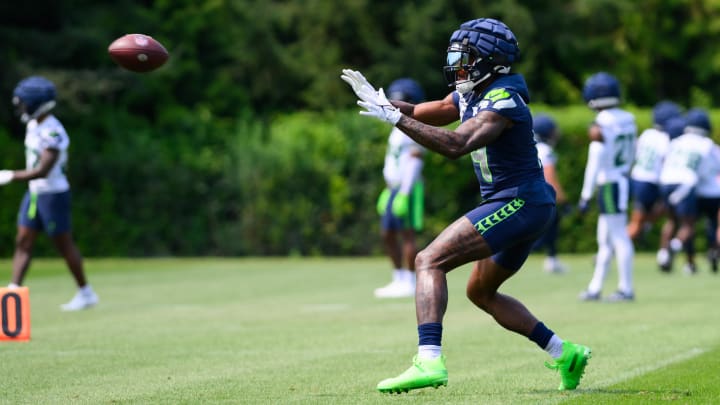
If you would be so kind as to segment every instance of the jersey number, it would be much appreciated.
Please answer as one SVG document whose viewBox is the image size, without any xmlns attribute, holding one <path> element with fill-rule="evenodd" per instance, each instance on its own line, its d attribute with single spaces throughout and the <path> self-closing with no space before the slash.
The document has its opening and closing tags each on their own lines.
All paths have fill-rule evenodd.
<svg viewBox="0 0 720 405">
<path fill-rule="evenodd" d="M 472 152 L 471 155 L 472 161 L 479 166 L 480 170 L 483 180 L 489 183 L 492 183 L 493 177 L 488 164 L 488 160 L 486 147 L 483 147 Z"/>
<path fill-rule="evenodd" d="M 626 165 L 630 163 L 633 157 L 633 148 L 634 136 L 631 134 L 620 134 L 615 138 L 614 143 L 614 147 L 616 151 L 614 158 L 614 163 L 616 167 L 620 167 Z"/>
</svg>

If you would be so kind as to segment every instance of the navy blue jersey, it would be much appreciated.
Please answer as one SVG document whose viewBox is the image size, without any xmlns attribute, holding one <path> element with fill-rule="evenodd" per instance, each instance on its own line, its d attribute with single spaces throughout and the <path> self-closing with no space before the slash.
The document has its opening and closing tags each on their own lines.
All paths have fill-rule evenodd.
<svg viewBox="0 0 720 405">
<path fill-rule="evenodd" d="M 539 161 L 532 128 L 532 117 L 528 106 L 529 98 L 529 91 L 522 75 L 518 74 L 501 75 L 480 94 L 473 92 L 462 95 L 456 91 L 453 95 L 453 99 L 460 112 L 461 123 L 486 110 L 495 112 L 512 121 L 513 125 L 505 130 L 493 143 L 472 152 L 471 156 L 483 199 L 514 197 L 517 193 L 519 186 L 533 181 L 544 181 L 542 166 Z"/>
</svg>

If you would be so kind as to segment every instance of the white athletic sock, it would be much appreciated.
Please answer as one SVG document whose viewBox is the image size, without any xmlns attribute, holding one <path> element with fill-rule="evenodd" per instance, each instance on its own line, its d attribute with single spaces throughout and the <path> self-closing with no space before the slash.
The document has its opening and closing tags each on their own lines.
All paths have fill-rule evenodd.
<svg viewBox="0 0 720 405">
<path fill-rule="evenodd" d="M 402 282 L 404 279 L 404 270 L 402 269 L 394 269 L 393 272 L 393 279 L 392 277 L 393 282 Z"/>
<path fill-rule="evenodd" d="M 418 345 L 418 359 L 425 360 L 432 360 L 437 358 L 441 356 L 442 352 L 441 351 L 441 346 L 433 345 Z"/>
<path fill-rule="evenodd" d="M 670 259 L 670 255 L 668 250 L 666 248 L 662 248 L 658 250 L 656 258 L 658 264 L 664 265 L 668 263 Z"/>
<path fill-rule="evenodd" d="M 562 353 L 563 340 L 559 338 L 556 334 L 553 334 L 547 345 L 544 350 L 552 357 L 555 359 L 561 357 Z"/>
<path fill-rule="evenodd" d="M 7 288 L 12 289 L 16 289 L 20 287 L 20 285 L 16 284 L 11 282 L 11 283 L 8 284 Z"/>
<path fill-rule="evenodd" d="M 88 284 L 86 284 L 86 285 L 80 288 L 79 287 L 79 292 L 84 295 L 89 295 L 93 293 L 92 287 Z"/>
<path fill-rule="evenodd" d="M 618 273 L 618 290 L 624 293 L 632 294 L 634 290 L 633 285 L 633 273 L 634 247 L 632 241 L 627 233 L 625 229 L 625 222 L 623 216 L 623 225 L 612 226 L 611 235 L 616 256 L 616 261 Z"/>
</svg>

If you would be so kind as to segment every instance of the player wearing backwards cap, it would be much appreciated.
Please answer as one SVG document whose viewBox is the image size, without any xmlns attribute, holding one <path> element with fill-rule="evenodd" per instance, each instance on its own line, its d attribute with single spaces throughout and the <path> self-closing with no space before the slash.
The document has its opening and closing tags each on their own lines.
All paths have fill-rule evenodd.
<svg viewBox="0 0 720 405">
<path fill-rule="evenodd" d="M 386 251 L 394 267 L 391 283 L 375 290 L 375 297 L 382 298 L 410 297 L 415 295 L 415 257 L 417 253 L 416 240 L 416 232 L 422 229 L 424 189 L 421 174 L 423 166 L 423 148 L 399 129 L 394 127 L 389 136 L 383 171 L 386 186 L 378 198 L 377 210 L 381 218 L 382 237 Z M 388 88 L 389 99 L 417 104 L 424 101 L 424 92 L 417 82 L 408 78 L 401 78 L 392 82 Z"/>
<path fill-rule="evenodd" d="M 498 291 L 499 287 L 522 267 L 535 241 L 550 224 L 555 214 L 555 193 L 545 181 L 533 139 L 532 118 L 528 107 L 529 95 L 523 76 L 509 72 L 520 53 L 514 33 L 503 23 L 494 19 L 482 18 L 465 22 L 451 35 L 444 70 L 448 83 L 456 89 L 443 99 L 416 104 L 388 101 L 382 89 L 377 90 L 357 71 L 343 70 L 342 78 L 351 85 L 359 99 L 358 104 L 365 109 L 361 113 L 390 123 L 427 148 L 452 159 L 470 154 L 483 199 L 481 204 L 445 228 L 416 258 L 417 285 L 415 298 L 419 340 L 418 350 L 411 367 L 396 377 L 381 381 L 376 388 L 382 392 L 405 392 L 414 389 L 447 385 L 448 374 L 441 348 L 442 324 L 448 301 L 447 273 L 466 263 L 475 262 L 467 283 L 466 296 L 477 306 L 489 314 L 504 328 L 528 337 L 556 360 L 547 366 L 561 373 L 560 389 L 576 389 L 590 355 L 590 348 L 563 340 L 541 322 L 519 301 Z M 461 123 L 454 131 L 443 127 L 459 119 Z"/>
<path fill-rule="evenodd" d="M 554 119 L 547 115 L 539 114 L 533 118 L 533 129 L 537 143 L 536 146 L 538 153 L 538 157 L 542 165 L 545 179 L 553 188 L 556 194 L 556 200 L 558 207 L 563 207 L 568 203 L 567 198 L 556 171 L 557 157 L 554 148 L 559 138 L 559 130 Z M 545 248 L 547 253 L 544 263 L 544 271 L 551 273 L 563 273 L 567 271 L 565 267 L 557 258 L 557 242 L 560 213 L 559 209 L 557 214 L 549 227 L 542 237 L 535 242 L 534 249 Z"/>
<path fill-rule="evenodd" d="M 37 76 L 31 76 L 19 82 L 13 93 L 13 102 L 22 121 L 26 126 L 25 144 L 26 156 L 26 170 L 0 170 L 0 186 L 15 181 L 28 181 L 28 189 L 21 203 L 18 215 L 18 228 L 12 265 L 13 269 L 12 278 L 9 288 L 15 288 L 21 285 L 30 265 L 34 243 L 39 233 L 44 230 L 51 238 L 55 246 L 64 258 L 78 286 L 78 290 L 71 301 L 61 306 L 62 310 L 71 311 L 85 309 L 97 304 L 98 298 L 87 281 L 84 273 L 82 257 L 72 237 L 71 230 L 71 200 L 70 187 L 64 171 L 68 158 L 69 137 L 60 121 L 50 112 L 55 106 L 56 89 L 53 83 L 45 78 Z"/>
<path fill-rule="evenodd" d="M 698 185 L 703 185 L 717 176 L 720 165 L 720 157 L 714 143 L 709 137 L 711 128 L 709 116 L 704 109 L 694 108 L 686 112 L 684 133 L 671 141 L 669 147 L 668 156 L 663 166 L 660 178 L 661 190 L 669 208 L 669 213 L 677 225 L 677 230 L 670 237 L 663 235 L 661 248 L 656 255 L 661 271 L 671 272 L 673 255 L 683 250 L 686 255 L 687 263 L 684 269 L 686 273 L 692 274 L 696 273 L 694 242 L 695 223 L 698 215 L 697 197 L 696 193 Z"/>
<path fill-rule="evenodd" d="M 631 239 L 637 240 L 646 228 L 657 219 L 664 209 L 664 205 L 661 198 L 659 182 L 660 172 L 666 155 L 670 140 L 666 126 L 670 119 L 681 116 L 681 109 L 676 103 L 665 100 L 656 104 L 653 109 L 653 127 L 645 129 L 638 138 L 636 148 L 633 167 L 631 173 L 631 189 L 633 204 L 631 216 L 627 231 Z"/>
<path fill-rule="evenodd" d="M 633 270 L 634 246 L 627 232 L 627 212 L 629 196 L 629 175 L 634 156 L 634 148 L 637 132 L 634 115 L 619 108 L 620 100 L 620 85 L 615 77 L 605 72 L 600 72 L 593 75 L 586 80 L 583 91 L 583 96 L 589 107 L 597 111 L 595 119 L 588 132 L 590 142 L 579 208 L 581 214 L 586 212 L 591 198 L 596 191 L 599 210 L 596 235 L 598 246 L 593 276 L 587 288 L 579 296 L 580 300 L 591 301 L 600 300 L 602 287 L 614 252 L 616 257 L 619 276 L 617 291 L 608 297 L 607 301 L 630 301 L 634 300 Z"/>
</svg>

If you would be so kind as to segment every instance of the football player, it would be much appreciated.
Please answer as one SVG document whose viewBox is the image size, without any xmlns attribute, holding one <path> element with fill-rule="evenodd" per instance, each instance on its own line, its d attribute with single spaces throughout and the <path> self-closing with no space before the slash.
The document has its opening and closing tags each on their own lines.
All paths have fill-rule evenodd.
<svg viewBox="0 0 720 405">
<path fill-rule="evenodd" d="M 694 239 L 695 235 L 695 225 L 698 214 L 698 210 L 696 189 L 699 184 L 703 184 L 709 181 L 714 181 L 713 177 L 717 175 L 720 157 L 715 154 L 717 150 L 714 143 L 709 137 L 711 128 L 709 116 L 705 110 L 698 108 L 694 108 L 689 110 L 685 116 L 686 124 L 683 134 L 672 140 L 669 146 L 668 156 L 665 161 L 660 178 L 661 190 L 669 208 L 669 214 L 677 225 L 677 229 L 669 239 L 666 235 L 661 241 L 661 247 L 657 255 L 658 264 L 661 270 L 667 272 L 672 271 L 672 261 L 674 254 L 684 250 L 687 262 L 683 270 L 688 274 L 696 274 Z"/>
<path fill-rule="evenodd" d="M 416 233 L 422 229 L 424 198 L 424 189 L 422 178 L 424 148 L 394 126 L 389 136 L 384 163 L 383 174 L 386 186 L 378 197 L 377 210 L 381 218 L 382 237 L 386 251 L 394 268 L 392 280 L 389 284 L 374 291 L 376 297 L 381 298 L 412 297 L 415 293 L 415 257 L 417 253 L 416 240 Z M 389 99 L 417 104 L 424 101 L 424 91 L 416 81 L 408 78 L 401 78 L 392 82 L 388 88 Z"/>
<path fill-rule="evenodd" d="M 583 96 L 589 107 L 598 112 L 588 132 L 590 142 L 579 206 L 580 213 L 585 213 L 593 196 L 597 191 L 597 199 L 599 210 L 596 235 L 598 245 L 593 276 L 587 288 L 580 294 L 579 299 L 587 301 L 595 301 L 600 299 L 604 280 L 615 251 L 619 276 L 617 291 L 606 298 L 610 301 L 630 301 L 634 300 L 633 271 L 634 246 L 626 230 L 629 193 L 629 174 L 633 160 L 637 129 L 634 115 L 620 108 L 620 86 L 618 81 L 611 73 L 599 72 L 587 78 L 583 91 Z"/>
<path fill-rule="evenodd" d="M 547 367 L 558 370 L 561 376 L 560 389 L 576 389 L 590 355 L 590 348 L 563 340 L 541 322 L 519 300 L 498 292 L 501 285 L 518 271 L 526 260 L 535 241 L 551 223 L 555 214 L 555 192 L 544 179 L 533 137 L 528 91 L 524 78 L 511 72 L 511 66 L 520 54 L 515 34 L 503 23 L 490 17 L 466 21 L 451 35 L 444 70 L 446 78 L 454 90 L 443 99 L 416 104 L 388 100 L 382 89 L 376 90 L 360 72 L 344 69 L 342 78 L 351 85 L 359 99 L 358 104 L 365 110 L 360 113 L 392 124 L 423 146 L 452 159 L 470 155 L 482 197 L 480 205 L 452 223 L 416 256 L 417 285 L 415 298 L 419 340 L 417 353 L 410 368 L 396 377 L 381 381 L 376 388 L 382 392 L 401 392 L 426 387 L 436 387 L 447 384 L 448 375 L 441 344 L 444 317 L 448 302 L 447 273 L 464 264 L 474 262 L 466 288 L 466 295 L 475 305 L 492 316 L 502 327 L 527 337 L 556 360 Z M 461 123 L 454 131 L 444 127 L 459 119 Z"/>
<path fill-rule="evenodd" d="M 55 246 L 63 257 L 78 287 L 77 292 L 69 302 L 60 306 L 65 311 L 75 311 L 91 307 L 98 303 L 98 297 L 88 283 L 84 273 L 82 257 L 73 239 L 71 231 L 71 199 L 70 186 L 64 171 L 68 158 L 69 138 L 62 124 L 51 112 L 56 104 L 56 88 L 50 80 L 39 76 L 31 76 L 20 81 L 14 89 L 12 101 L 16 108 L 22 122 L 26 124 L 25 144 L 26 158 L 26 170 L 0 170 L 0 186 L 15 181 L 28 181 L 28 189 L 20 205 L 15 250 L 12 263 L 13 271 L 9 289 L 21 286 L 30 265 L 33 247 L 39 233 L 44 231 L 52 240 Z"/>
<path fill-rule="evenodd" d="M 559 180 L 556 169 L 557 157 L 554 148 L 560 136 L 558 127 L 554 119 L 547 115 L 539 114 L 533 118 L 533 129 L 537 143 L 536 146 L 538 152 L 538 156 L 542 165 L 545 179 L 553 188 L 556 194 L 556 202 L 558 207 L 565 207 L 568 201 L 564 190 Z M 560 215 L 563 210 L 559 209 L 557 214 L 546 232 L 534 245 L 534 249 L 547 248 L 543 267 L 544 271 L 550 273 L 561 274 L 567 271 L 566 267 L 557 259 L 557 246 L 558 228 Z"/>
<path fill-rule="evenodd" d="M 670 140 L 666 127 L 668 120 L 680 116 L 681 112 L 680 106 L 673 102 L 665 100 L 656 104 L 653 109 L 653 127 L 645 129 L 639 137 L 637 142 L 633 167 L 631 173 L 631 187 L 633 203 L 632 212 L 627 230 L 632 240 L 637 240 L 649 226 L 656 221 L 664 209 L 659 186 L 659 178 Z"/>
</svg>

